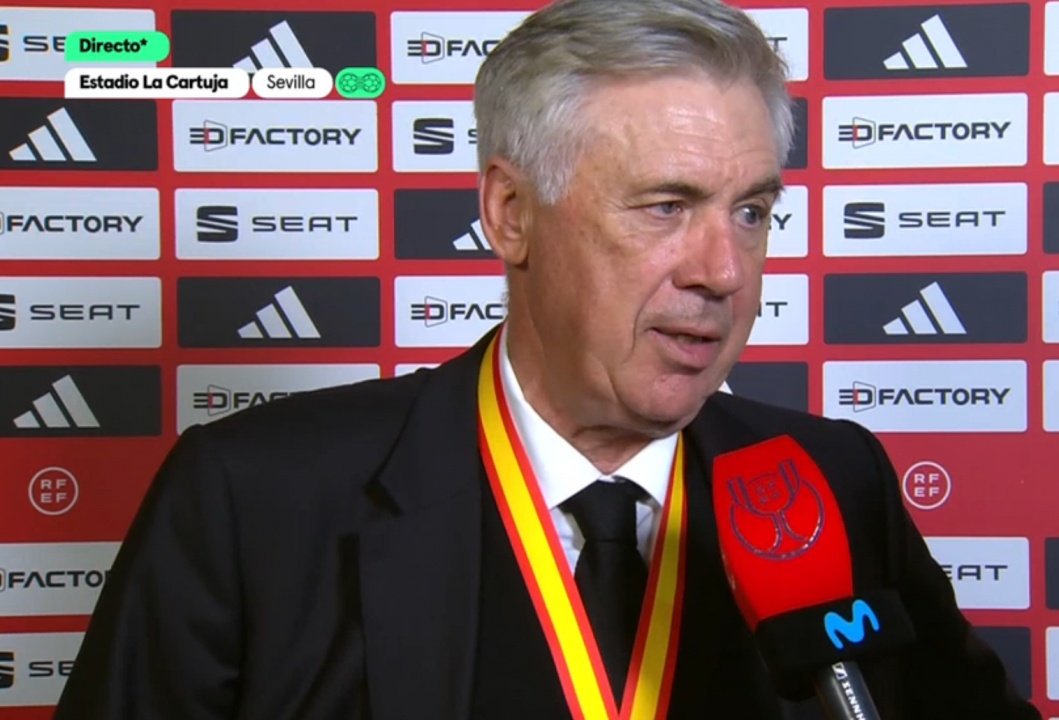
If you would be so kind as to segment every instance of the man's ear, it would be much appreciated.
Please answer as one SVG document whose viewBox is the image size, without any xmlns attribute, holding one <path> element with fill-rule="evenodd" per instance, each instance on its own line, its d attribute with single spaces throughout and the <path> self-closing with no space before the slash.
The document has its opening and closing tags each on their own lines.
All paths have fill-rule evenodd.
<svg viewBox="0 0 1059 720">
<path fill-rule="evenodd" d="M 528 255 L 528 225 L 531 195 L 525 176 L 507 160 L 498 156 L 493 156 L 480 176 L 479 189 L 480 216 L 483 230 L 494 253 L 508 266 L 518 266 L 524 263 Z"/>
</svg>

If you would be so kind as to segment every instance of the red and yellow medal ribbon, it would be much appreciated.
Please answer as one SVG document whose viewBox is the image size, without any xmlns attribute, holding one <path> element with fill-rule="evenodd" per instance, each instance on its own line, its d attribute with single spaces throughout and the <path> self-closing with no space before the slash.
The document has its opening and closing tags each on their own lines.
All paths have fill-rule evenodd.
<svg viewBox="0 0 1059 720">
<path fill-rule="evenodd" d="M 548 643 L 570 711 L 576 720 L 654 720 L 666 716 L 676 662 L 684 578 L 686 523 L 686 499 L 684 485 L 684 441 L 679 437 L 668 490 L 647 584 L 637 637 L 620 709 L 616 704 L 586 613 L 551 518 L 509 412 L 498 367 L 499 351 L 498 332 L 488 347 L 481 366 L 478 389 L 480 447 L 490 483 L 508 535 Z"/>
</svg>

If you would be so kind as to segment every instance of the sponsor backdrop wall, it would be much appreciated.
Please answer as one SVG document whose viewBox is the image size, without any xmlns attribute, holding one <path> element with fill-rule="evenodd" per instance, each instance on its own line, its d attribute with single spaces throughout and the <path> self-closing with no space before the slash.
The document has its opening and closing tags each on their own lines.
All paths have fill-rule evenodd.
<svg viewBox="0 0 1059 720">
<path fill-rule="evenodd" d="M 0 720 L 48 718 L 114 555 L 151 477 L 179 431 L 294 392 L 405 372 L 444 361 L 503 317 L 501 268 L 487 249 L 476 212 L 471 82 L 483 55 L 537 2 L 246 0 L 70 1 L 0 8 L 0 608 Z M 955 586 L 959 603 L 1008 665 L 1018 686 L 1052 716 L 1059 716 L 1059 493 L 1055 485 L 1059 419 L 1059 2 L 763 0 L 747 4 L 792 68 L 800 133 L 785 176 L 789 189 L 775 210 L 762 305 L 749 349 L 728 380 L 729 391 L 864 424 L 880 434 L 896 466 L 908 507 Z M 240 68 L 252 72 L 274 67 L 379 67 L 390 83 L 377 100 L 309 99 L 63 99 L 63 40 L 70 31 L 160 30 L 172 38 L 172 54 L 159 66 Z"/>
</svg>

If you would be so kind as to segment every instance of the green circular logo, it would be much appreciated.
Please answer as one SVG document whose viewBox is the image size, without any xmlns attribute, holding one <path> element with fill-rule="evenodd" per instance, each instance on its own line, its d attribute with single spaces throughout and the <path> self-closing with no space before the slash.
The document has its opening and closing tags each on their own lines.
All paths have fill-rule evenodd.
<svg viewBox="0 0 1059 720">
<path fill-rule="evenodd" d="M 384 75 L 376 68 L 344 68 L 335 77 L 335 87 L 341 96 L 352 99 L 372 99 L 380 96 L 385 89 L 386 83 Z"/>
</svg>

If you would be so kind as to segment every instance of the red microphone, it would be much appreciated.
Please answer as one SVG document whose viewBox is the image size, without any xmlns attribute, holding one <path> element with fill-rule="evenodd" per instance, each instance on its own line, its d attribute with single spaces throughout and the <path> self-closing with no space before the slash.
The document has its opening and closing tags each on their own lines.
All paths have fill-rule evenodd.
<svg viewBox="0 0 1059 720">
<path fill-rule="evenodd" d="M 914 638 L 910 622 L 896 592 L 880 588 L 855 594 L 851 555 L 843 516 L 826 478 L 807 452 L 790 436 L 782 436 L 715 457 L 713 468 L 713 497 L 722 557 L 736 603 L 750 627 L 779 693 L 798 700 L 814 687 L 829 716 L 838 720 L 872 720 L 879 717 L 861 674 L 853 659 L 906 644 Z"/>
</svg>

